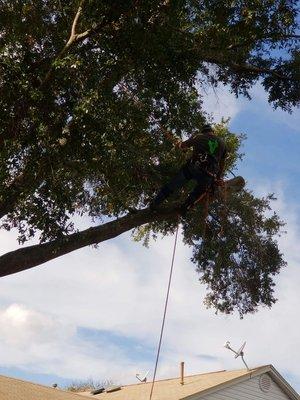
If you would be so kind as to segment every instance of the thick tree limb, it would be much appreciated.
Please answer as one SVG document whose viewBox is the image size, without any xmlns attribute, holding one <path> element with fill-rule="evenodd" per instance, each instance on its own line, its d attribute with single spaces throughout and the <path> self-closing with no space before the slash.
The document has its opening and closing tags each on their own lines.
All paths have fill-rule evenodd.
<svg viewBox="0 0 300 400">
<path fill-rule="evenodd" d="M 110 222 L 78 232 L 50 242 L 26 247 L 5 254 L 0 257 L 0 277 L 16 273 L 24 270 L 29 269 L 66 254 L 89 245 L 97 244 L 117 236 L 132 229 L 151 222 L 164 220 L 172 218 L 174 219 L 178 213 L 178 205 L 175 205 L 171 208 L 165 208 L 157 212 L 153 212 L 148 209 L 140 210 L 135 213 L 130 214 Z M 226 182 L 227 189 L 231 192 L 241 191 L 245 184 L 243 177 L 236 177 Z"/>
<path fill-rule="evenodd" d="M 72 234 L 61 239 L 52 241 L 47 243 L 30 246 L 7 253 L 0 257 L 0 276 L 4 276 L 19 272 L 39 265 L 68 253 L 86 246 L 99 243 L 115 237 L 134 228 L 153 221 L 161 220 L 176 216 L 176 210 L 172 209 L 167 209 L 158 213 L 153 213 L 148 209 L 138 211 L 133 214 L 129 214 L 119 219 L 100 225 L 96 227 L 92 227 L 80 232 Z"/>
<path fill-rule="evenodd" d="M 284 80 L 290 79 L 286 76 L 279 74 L 276 70 L 267 68 L 260 67 L 250 64 L 245 63 L 243 64 L 238 64 L 234 62 L 231 62 L 220 59 L 216 57 L 207 57 L 204 61 L 224 67 L 230 68 L 234 71 L 241 73 L 245 72 L 246 73 L 252 73 L 258 76 L 261 75 L 268 74 L 266 75 L 271 75 L 279 79 Z"/>
</svg>

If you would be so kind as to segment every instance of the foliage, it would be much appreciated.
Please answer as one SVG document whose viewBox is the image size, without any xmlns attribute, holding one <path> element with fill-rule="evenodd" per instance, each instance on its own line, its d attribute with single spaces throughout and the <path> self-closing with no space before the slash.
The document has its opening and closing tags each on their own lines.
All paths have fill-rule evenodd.
<svg viewBox="0 0 300 400">
<path fill-rule="evenodd" d="M 112 385 L 113 383 L 111 380 L 97 381 L 91 378 L 84 380 L 78 380 L 73 382 L 68 386 L 66 388 L 67 391 L 76 392 L 82 392 L 94 390 L 104 387 L 105 388 Z"/>
<path fill-rule="evenodd" d="M 255 312 L 261 304 L 270 308 L 277 300 L 274 295 L 274 278 L 286 264 L 281 253 L 278 248 L 277 238 L 284 233 L 283 228 L 285 224 L 271 208 L 271 203 L 277 199 L 271 194 L 263 198 L 257 198 L 249 190 L 245 189 L 237 193 L 227 194 L 224 187 L 223 195 L 217 197 L 206 206 L 194 208 L 185 218 L 180 220 L 183 230 L 183 239 L 186 244 L 192 247 L 193 251 L 192 261 L 197 267 L 200 282 L 205 284 L 207 288 L 205 303 L 208 307 L 213 307 L 216 311 L 229 314 L 237 310 L 241 318 L 246 314 Z M 166 235 L 175 232 L 177 224 L 177 219 L 160 223 L 154 222 L 137 229 L 134 233 L 134 240 L 144 240 L 144 244 L 148 246 L 151 235 L 155 240 L 158 234 Z M 228 145 L 235 149 L 235 158 L 230 166 L 234 169 L 236 162 L 243 157 L 237 151 L 242 142 L 243 136 L 239 137 L 231 135 L 224 128 L 220 129 L 215 130 L 221 132 Z M 186 189 L 181 194 L 183 199 L 188 194 Z"/>
<path fill-rule="evenodd" d="M 237 95 L 249 95 L 250 88 L 259 80 L 268 93 L 270 103 L 289 111 L 299 103 L 299 37 L 297 33 L 297 0 L 236 1 L 152 0 L 101 1 L 89 0 L 63 2 L 59 0 L 4 0 L 0 7 L 0 116 L 0 216 L 3 229 L 18 228 L 20 244 L 37 235 L 42 243 L 60 239 L 77 230 L 71 219 L 76 214 L 85 215 L 98 220 L 112 219 L 127 214 L 131 208 L 146 206 L 154 191 L 173 174 L 184 161 L 183 155 L 175 148 L 163 129 L 168 129 L 176 140 L 185 137 L 200 129 L 207 118 L 201 107 L 204 90 L 207 85 L 226 84 Z M 226 125 L 218 127 L 233 146 L 229 165 L 236 161 L 238 144 L 228 132 Z M 175 221 L 152 224 L 154 232 L 171 232 Z M 232 304 L 222 307 L 226 312 L 238 307 L 231 288 Z M 260 303 L 270 305 L 269 298 L 259 297 L 253 308 Z M 210 285 L 214 282 L 206 270 L 203 280 Z M 209 253 L 209 244 L 205 239 L 201 246 Z M 196 246 L 194 262 L 201 260 Z M 249 196 L 247 206 L 256 208 Z M 216 306 L 220 302 L 211 298 L 210 303 Z M 216 259 L 217 253 L 210 250 L 210 256 Z M 251 312 L 251 306 L 242 309 Z"/>
<path fill-rule="evenodd" d="M 225 205 L 216 202 L 212 205 L 204 235 L 199 235 L 195 228 L 195 215 L 185 225 L 185 241 L 193 244 L 193 256 L 192 260 L 197 266 L 197 270 L 201 276 L 200 281 L 208 286 L 208 291 L 205 301 L 208 307 L 213 307 L 219 312 L 231 313 L 236 309 L 241 317 L 247 313 L 256 311 L 259 305 L 264 305 L 270 307 L 277 301 L 274 295 L 274 278 L 286 264 L 278 248 L 276 238 L 282 231 L 283 223 L 275 212 L 268 215 L 271 209 L 269 201 L 274 200 L 273 194 L 261 199 L 257 198 L 249 191 L 245 190 L 231 197 Z"/>
</svg>

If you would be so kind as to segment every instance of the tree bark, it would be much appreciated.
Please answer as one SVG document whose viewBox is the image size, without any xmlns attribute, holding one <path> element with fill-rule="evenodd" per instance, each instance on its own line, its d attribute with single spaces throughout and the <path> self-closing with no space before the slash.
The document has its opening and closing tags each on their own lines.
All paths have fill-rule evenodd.
<svg viewBox="0 0 300 400">
<path fill-rule="evenodd" d="M 34 245 L 12 251 L 0 256 L 0 277 L 16 273 L 42 264 L 71 252 L 89 245 L 97 244 L 117 236 L 132 229 L 151 222 L 177 218 L 178 212 L 178 203 L 170 208 L 162 208 L 161 210 L 154 212 L 149 209 L 138 210 L 134 213 L 130 213 L 125 216 L 98 226 L 89 228 L 85 230 L 46 243 Z M 233 192 L 240 191 L 246 183 L 242 177 L 236 177 L 226 182 L 226 187 L 229 192 Z"/>
</svg>

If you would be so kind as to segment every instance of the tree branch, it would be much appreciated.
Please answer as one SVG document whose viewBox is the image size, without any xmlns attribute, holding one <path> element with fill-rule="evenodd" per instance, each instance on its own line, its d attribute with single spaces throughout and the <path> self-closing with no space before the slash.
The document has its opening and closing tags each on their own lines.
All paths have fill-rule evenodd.
<svg viewBox="0 0 300 400">
<path fill-rule="evenodd" d="M 227 67 L 238 72 L 244 72 L 258 74 L 256 75 L 265 74 L 272 75 L 277 78 L 283 80 L 288 80 L 289 78 L 285 76 L 280 74 L 276 71 L 272 69 L 264 68 L 249 64 L 239 64 L 232 62 L 227 62 L 224 60 L 219 59 L 214 57 L 208 57 L 203 61 L 210 63 L 218 65 L 223 67 Z"/>
<path fill-rule="evenodd" d="M 146 209 L 137 212 L 133 214 L 129 214 L 119 219 L 94 227 L 85 230 L 47 243 L 30 246 L 13 251 L 0 256 L 0 276 L 4 276 L 19 272 L 39 265 L 68 253 L 86 246 L 99 243 L 115 237 L 134 228 L 150 222 L 166 219 L 176 216 L 176 209 L 167 209 L 158 213 L 154 213 Z"/>
<path fill-rule="evenodd" d="M 0 257 L 0 277 L 5 276 L 29 269 L 66 254 L 89 245 L 97 244 L 117 236 L 132 229 L 151 222 L 166 220 L 171 218 L 174 219 L 178 214 L 178 203 L 173 206 L 168 208 L 164 208 L 154 213 L 148 209 L 143 209 L 110 222 L 78 232 L 50 242 L 26 247 L 5 254 Z M 229 192 L 233 192 L 240 191 L 246 183 L 242 177 L 237 177 L 225 182 Z"/>
<path fill-rule="evenodd" d="M 76 35 L 76 39 L 77 41 L 81 41 L 98 33 L 102 29 L 106 26 L 111 25 L 117 30 L 119 26 L 115 20 L 105 21 L 105 20 L 100 23 L 96 24 L 97 25 L 91 28 L 90 28 L 83 32 Z M 121 16 L 126 17 L 130 16 L 136 7 L 137 7 L 139 0 L 135 0 L 133 7 L 131 7 L 128 11 L 123 13 L 124 14 L 120 14 L 119 19 Z"/>
<path fill-rule="evenodd" d="M 54 68 L 54 63 L 60 59 L 66 52 L 76 40 L 78 35 L 76 33 L 76 28 L 80 15 L 81 15 L 83 6 L 85 2 L 85 0 L 81 0 L 80 4 L 78 8 L 72 23 L 71 31 L 70 36 L 66 44 L 55 58 L 51 65 L 50 69 L 48 71 L 45 76 L 40 85 L 40 87 L 42 87 L 47 83 L 51 76 Z"/>
<path fill-rule="evenodd" d="M 75 16 L 73 22 L 71 30 L 70 38 L 74 38 L 76 34 L 76 26 L 78 22 L 85 0 L 81 0 L 79 7 Z"/>
<path fill-rule="evenodd" d="M 274 41 L 281 42 L 287 40 L 293 39 L 294 40 L 298 40 L 300 39 L 300 35 L 292 34 L 288 35 L 268 36 L 259 37 L 256 37 L 255 40 L 259 42 L 268 41 Z M 228 45 L 227 50 L 233 50 L 231 49 L 241 48 L 253 44 L 253 38 L 250 39 L 252 40 L 249 39 L 246 41 L 240 43 Z M 220 50 L 220 47 L 211 47 L 211 49 L 218 50 Z"/>
<path fill-rule="evenodd" d="M 83 5 L 86 0 L 82 0 L 73 21 L 72 25 L 70 38 L 63 48 L 55 58 L 55 59 L 42 82 L 41 83 L 40 87 L 44 86 L 48 82 L 51 77 L 52 73 L 54 69 L 54 62 L 58 60 L 60 59 L 73 44 L 81 42 L 90 37 L 100 32 L 105 27 L 113 25 L 117 31 L 118 24 L 116 20 L 104 20 L 95 26 L 81 33 L 76 33 L 76 26 L 82 10 Z M 134 8 L 132 8 L 124 14 L 119 15 L 119 19 L 122 16 L 126 17 L 130 15 Z"/>
</svg>

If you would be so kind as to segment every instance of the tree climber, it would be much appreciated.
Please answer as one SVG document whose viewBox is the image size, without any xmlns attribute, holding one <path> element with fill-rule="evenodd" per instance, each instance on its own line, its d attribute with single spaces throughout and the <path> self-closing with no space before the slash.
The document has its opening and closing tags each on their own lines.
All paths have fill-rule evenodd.
<svg viewBox="0 0 300 400">
<path fill-rule="evenodd" d="M 175 191 L 183 187 L 189 180 L 195 180 L 197 184 L 181 207 L 181 212 L 183 215 L 206 193 L 212 188 L 213 184 L 219 181 L 223 176 L 227 152 L 225 144 L 223 140 L 215 134 L 211 125 L 208 124 L 203 126 L 202 131 L 185 141 L 179 142 L 178 146 L 184 150 L 192 147 L 193 151 L 191 158 L 182 166 L 177 175 L 161 188 L 156 196 L 150 204 L 150 208 L 154 210 L 168 197 Z"/>
</svg>

